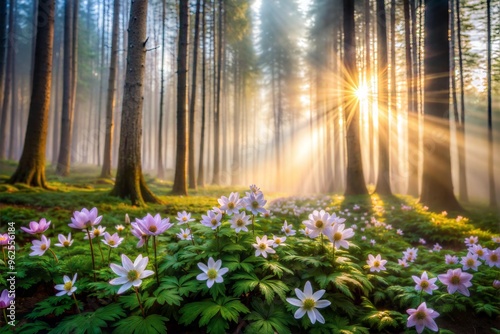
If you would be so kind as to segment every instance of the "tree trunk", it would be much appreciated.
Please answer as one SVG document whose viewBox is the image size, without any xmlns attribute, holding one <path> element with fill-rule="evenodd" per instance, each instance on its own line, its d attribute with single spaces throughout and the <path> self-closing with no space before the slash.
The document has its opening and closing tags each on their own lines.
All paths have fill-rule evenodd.
<svg viewBox="0 0 500 334">
<path fill-rule="evenodd" d="M 491 38 L 491 0 L 486 0 L 487 20 L 487 111 L 488 133 L 488 164 L 489 186 L 489 204 L 491 208 L 497 208 L 496 191 L 494 173 L 494 158 L 493 154 L 494 144 L 493 139 L 492 116 L 492 63 L 491 59 L 492 55 Z"/>
<path fill-rule="evenodd" d="M 0 94 L 4 94 L 4 78 L 6 66 L 5 61 L 5 57 L 7 49 L 6 45 L 7 35 L 7 2 L 7 0 L 0 1 Z M 2 139 L 5 135 L 3 113 L 3 107 L 0 111 L 0 119 L 2 122 L 0 126 L 0 144 L 2 141 Z M 0 106 L 3 105 L 3 100 L 5 97 L 5 95 L 0 95 Z"/>
<path fill-rule="evenodd" d="M 240 139 L 241 137 L 240 123 L 242 107 L 238 104 L 241 103 L 241 97 L 239 93 L 240 89 L 240 85 L 242 85 L 242 78 L 241 71 L 239 71 L 240 63 L 240 55 L 239 51 L 235 51 L 234 54 L 233 72 L 234 76 L 233 82 L 234 86 L 234 102 L 233 129 L 233 145 L 231 175 L 231 185 L 237 185 L 241 184 L 241 168 L 240 163 L 241 141 Z"/>
<path fill-rule="evenodd" d="M 35 186 L 47 188 L 45 176 L 45 154 L 49 113 L 51 89 L 52 69 L 52 59 L 54 28 L 54 14 L 55 0 L 39 0 L 38 15 L 38 22 L 42 23 L 37 26 L 34 72 L 32 90 L 28 120 L 24 146 L 21 158 L 15 172 L 8 182 L 12 184 L 17 183 L 25 183 L 30 186 Z"/>
<path fill-rule="evenodd" d="M 220 95 L 221 91 L 222 71 L 222 31 L 223 9 L 223 0 L 219 0 L 218 36 L 217 43 L 217 69 L 216 96 L 214 116 L 214 150 L 213 179 L 213 183 L 218 186 L 221 182 L 220 151 L 220 113 L 221 99 Z"/>
<path fill-rule="evenodd" d="M 161 42 L 162 46 L 161 57 L 161 67 L 160 90 L 159 112 L 158 133 L 158 139 L 157 162 L 157 176 L 160 180 L 164 178 L 163 151 L 163 118 L 164 114 L 163 110 L 164 106 L 165 84 L 165 51 L 166 47 L 165 42 L 166 12 L 166 0 L 162 0 L 162 37 Z"/>
<path fill-rule="evenodd" d="M 61 126 L 61 135 L 60 140 L 58 161 L 56 171 L 56 173 L 62 176 L 66 176 L 69 174 L 71 151 L 71 145 L 73 125 L 72 93 L 73 91 L 72 87 L 73 61 L 73 50 L 72 43 L 74 43 L 72 30 L 73 26 L 72 22 L 74 17 L 72 13 L 74 0 L 67 0 L 65 4 L 64 37 L 63 92 Z"/>
<path fill-rule="evenodd" d="M 401 180 L 402 178 L 400 165 L 401 161 L 399 153 L 401 151 L 399 146 L 400 140 L 398 132 L 398 119 L 397 98 L 396 75 L 396 0 L 391 0 L 391 9 L 390 13 L 391 27 L 391 76 L 390 110 L 394 124 L 391 132 L 391 136 L 394 134 L 395 139 L 390 138 L 390 142 L 392 142 L 392 156 L 396 158 L 393 160 L 392 169 L 396 181 L 396 185 L 392 184 L 396 192 L 401 192 Z"/>
<path fill-rule="evenodd" d="M 201 0 L 197 0 L 196 3 L 195 24 L 194 31 L 193 54 L 192 77 L 192 82 L 191 97 L 189 103 L 189 137 L 188 144 L 189 148 L 188 153 L 188 165 L 189 187 L 191 189 L 196 189 L 196 177 L 195 154 L 195 135 L 194 137 L 195 129 L 195 115 L 196 97 L 197 75 L 198 52 L 199 38 L 199 30 L 200 8 Z"/>
<path fill-rule="evenodd" d="M 115 105 L 116 81 L 116 72 L 118 53 L 119 18 L 120 10 L 120 0 L 114 0 L 112 34 L 110 61 L 108 84 L 108 90 L 106 108 L 106 124 L 104 148 L 103 163 L 101 173 L 101 177 L 106 178 L 110 178 L 111 176 L 113 137 L 114 119 L 113 117 Z"/>
<path fill-rule="evenodd" d="M 453 111 L 455 123 L 455 127 L 459 167 L 458 169 L 459 185 L 459 199 L 463 202 L 468 202 L 468 195 L 466 174 L 465 151 L 465 139 L 464 124 L 458 111 L 458 104 L 456 82 L 455 50 L 455 37 L 456 32 L 460 35 L 460 27 L 455 31 L 455 16 L 456 16 L 459 24 L 460 24 L 460 16 L 458 12 L 460 5 L 458 4 L 460 0 L 450 0 L 450 25 L 451 37 L 450 53 L 451 70 L 450 68 L 451 75 L 452 95 Z M 462 56 L 461 51 L 461 39 L 459 35 L 458 40 L 459 55 L 460 61 Z M 457 13 L 455 14 L 455 10 L 454 1 L 457 1 Z M 463 86 L 463 76 L 460 72 L 460 79 Z M 464 89 L 462 85 L 460 89 Z"/>
<path fill-rule="evenodd" d="M 142 173 L 141 160 L 142 111 L 143 103 L 143 88 L 146 52 L 146 29 L 148 0 L 135 1 L 131 3 L 128 31 L 128 43 L 127 64 L 123 100 L 117 175 L 115 185 L 110 194 L 117 196 L 130 199 L 133 205 L 141 205 L 145 202 L 162 203 L 148 188 Z"/>
<path fill-rule="evenodd" d="M 16 27 L 17 5 L 16 3 L 13 3 L 11 14 L 12 14 L 12 19 L 9 19 L 12 25 L 12 29 L 9 29 L 9 41 L 10 45 L 9 49 L 9 53 L 13 53 L 10 55 L 12 58 L 11 67 L 11 102 L 10 110 L 11 112 L 10 123 L 9 140 L 8 151 L 7 158 L 14 161 L 15 151 L 16 133 L 17 129 L 16 124 L 16 119 L 19 113 L 18 106 L 19 97 L 17 94 L 17 87 L 16 64 L 16 48 L 17 50 L 16 42 L 17 36 Z"/>
<path fill-rule="evenodd" d="M 425 36 L 424 41 L 425 53 L 424 58 L 425 80 L 424 103 L 424 147 L 423 154 L 424 158 L 421 201 L 430 208 L 437 211 L 445 210 L 454 211 L 463 210 L 454 195 L 451 172 L 449 117 L 449 55 L 448 32 L 449 25 L 448 0 L 426 0 L 425 7 Z"/>
<path fill-rule="evenodd" d="M 358 72 L 356 62 L 355 30 L 354 19 L 354 2 L 351 0 L 343 0 L 343 9 L 344 19 L 343 23 L 344 33 L 344 81 L 344 99 L 343 104 L 344 116 L 347 129 L 346 131 L 347 149 L 347 170 L 345 195 L 357 195 L 368 194 L 363 173 L 363 167 L 361 155 L 359 120 L 359 102 L 355 95 L 355 89 L 359 86 L 358 81 Z"/>
<path fill-rule="evenodd" d="M 187 103 L 187 54 L 188 44 L 189 22 L 189 0 L 180 0 L 179 13 L 179 30 L 178 47 L 177 70 L 177 134 L 176 157 L 176 164 L 173 188 L 172 190 L 174 194 L 183 195 L 187 195 L 187 162 L 188 154 L 187 111 L 186 105 Z"/>
<path fill-rule="evenodd" d="M 370 28 L 370 24 L 371 8 L 370 4 L 371 0 L 364 0 L 365 22 L 365 65 L 366 63 L 365 72 L 365 83 L 371 91 L 371 61 Z M 368 148 L 369 160 L 369 170 L 368 183 L 372 184 L 375 183 L 375 165 L 374 136 L 374 126 L 372 110 L 371 105 L 371 100 L 367 104 L 368 140 L 369 150 Z"/>
<path fill-rule="evenodd" d="M 202 9 L 202 41 L 203 45 L 202 56 L 202 116 L 201 125 L 200 144 L 199 159 L 198 176 L 197 185 L 203 187 L 205 182 L 204 169 L 203 158 L 204 160 L 205 129 L 206 105 L 206 15 L 206 0 L 203 0 Z"/>
<path fill-rule="evenodd" d="M 0 123 L 0 159 L 5 159 L 7 155 L 7 116 L 9 112 L 9 103 L 11 98 L 12 84 L 12 71 L 14 60 L 13 48 L 12 41 L 14 37 L 13 33 L 14 25 L 14 15 L 13 11 L 15 0 L 11 0 L 9 7 L 9 28 L 7 38 L 7 48 L 6 46 L 7 57 L 5 67 L 5 77 L 3 95 L 2 113 Z"/>
<path fill-rule="evenodd" d="M 388 108 L 388 78 L 387 69 L 388 65 L 387 30 L 385 6 L 384 0 L 377 0 L 377 34 L 378 76 L 378 120 L 379 126 L 378 131 L 379 143 L 378 174 L 376 188 L 376 192 L 382 195 L 392 195 L 390 183 L 389 141 L 388 143 L 389 127 L 389 120 L 390 116 Z"/>
</svg>

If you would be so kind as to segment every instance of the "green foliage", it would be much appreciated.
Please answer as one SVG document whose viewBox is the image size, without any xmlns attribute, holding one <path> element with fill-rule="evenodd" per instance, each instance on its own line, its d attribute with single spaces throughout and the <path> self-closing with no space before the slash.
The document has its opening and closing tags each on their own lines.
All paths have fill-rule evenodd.
<svg viewBox="0 0 500 334">
<path fill-rule="evenodd" d="M 53 334 L 86 334 L 101 333 L 102 329 L 108 327 L 110 323 L 126 315 L 120 305 L 116 304 L 111 304 L 100 308 L 93 312 L 87 312 L 67 317 L 59 323 L 60 324 L 48 333 Z"/>
<path fill-rule="evenodd" d="M 245 318 L 245 320 L 249 321 L 249 325 L 245 329 L 245 333 L 249 334 L 254 333 L 268 334 L 281 333 L 285 334 L 292 333 L 288 327 L 293 323 L 293 318 L 290 313 L 286 311 L 282 304 L 268 304 L 256 298 L 251 304 L 252 310 Z"/>
<path fill-rule="evenodd" d="M 160 334 L 167 333 L 167 329 L 165 324 L 168 320 L 168 318 L 156 314 L 152 314 L 144 318 L 141 316 L 131 316 L 121 320 L 117 322 L 116 326 L 117 326 L 113 333 L 148 334 Z"/>
<path fill-rule="evenodd" d="M 237 296 L 243 295 L 258 288 L 258 290 L 263 296 L 269 305 L 272 301 L 277 294 L 283 302 L 286 298 L 286 293 L 289 289 L 281 280 L 271 279 L 273 276 L 268 275 L 260 279 L 256 274 L 252 272 L 253 273 L 246 273 L 236 274 L 233 276 L 234 284 L 234 294 Z"/>
<path fill-rule="evenodd" d="M 46 298 L 37 304 L 31 313 L 25 316 L 30 319 L 34 319 L 50 315 L 60 316 L 62 314 L 66 311 L 72 309 L 70 308 L 75 307 L 72 300 L 67 297 L 63 297 L 51 296 Z"/>
</svg>

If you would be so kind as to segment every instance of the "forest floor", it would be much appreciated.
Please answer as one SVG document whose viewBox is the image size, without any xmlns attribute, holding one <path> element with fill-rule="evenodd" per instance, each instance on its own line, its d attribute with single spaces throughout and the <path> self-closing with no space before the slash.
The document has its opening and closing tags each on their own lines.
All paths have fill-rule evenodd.
<svg viewBox="0 0 500 334">
<path fill-rule="evenodd" d="M 26 187 L 22 185 L 8 185 L 3 182 L 15 171 L 16 163 L 3 161 L 0 165 L 0 232 L 5 233 L 4 228 L 7 222 L 16 222 L 16 228 L 28 225 L 30 221 L 37 221 L 44 217 L 51 221 L 52 234 L 56 235 L 66 228 L 74 211 L 96 207 L 105 218 L 105 225 L 110 233 L 114 233 L 114 225 L 125 224 L 125 214 L 129 215 L 132 222 L 136 218 L 142 218 L 148 213 L 169 217 L 172 224 L 178 212 L 185 211 L 192 213 L 197 220 L 210 209 L 219 205 L 217 199 L 234 191 L 242 194 L 248 189 L 244 188 L 209 186 L 191 191 L 189 196 L 174 196 L 170 194 L 172 184 L 147 176 L 146 180 L 152 191 L 162 199 L 164 204 L 141 207 L 133 206 L 127 201 L 109 195 L 113 181 L 98 178 L 99 172 L 97 167 L 74 167 L 70 177 L 58 177 L 49 166 L 46 172 L 51 191 Z M 343 214 L 348 227 L 354 223 L 362 227 L 363 216 L 352 210 L 361 210 L 374 215 L 382 222 L 384 230 L 397 229 L 404 229 L 404 239 L 395 241 L 387 237 L 386 232 L 366 233 L 368 240 L 379 237 L 375 246 L 361 246 L 361 253 L 356 255 L 380 252 L 395 261 L 402 247 L 417 246 L 421 252 L 431 251 L 437 242 L 447 252 L 463 252 L 465 238 L 474 235 L 494 250 L 492 237 L 500 235 L 500 218 L 497 213 L 477 204 L 466 206 L 467 211 L 463 218 L 452 213 L 431 213 L 417 204 L 415 199 L 407 196 L 398 196 L 383 198 L 376 195 L 346 198 L 340 195 L 282 198 L 283 194 L 266 192 L 266 199 L 274 217 L 272 221 L 281 224 L 285 219 L 299 226 L 313 208 Z M 459 308 L 449 310 L 437 322 L 440 328 L 445 328 L 452 333 L 499 333 L 500 305 L 491 302 L 491 308 L 485 311 L 472 304 L 467 309 Z M 19 300 L 19 313 L 28 315 L 38 303 L 52 293 L 51 286 L 43 283 Z M 381 308 L 392 306 L 400 309 L 403 302 L 401 296 L 387 294 L 378 296 Z M 29 244 L 30 236 L 20 232 L 15 236 L 19 247 Z M 380 332 L 404 332 L 401 328 L 404 321 L 400 319 L 393 330 L 386 328 Z M 412 282 L 410 273 L 403 274 L 394 264 L 392 275 L 399 275 Z M 438 272 L 444 268 L 441 262 L 434 271 L 430 267 L 427 271 Z M 437 256 L 434 252 L 426 261 L 437 261 Z M 365 237 L 357 236 L 356 242 L 362 243 Z M 372 324 L 370 332 L 375 332 L 378 327 Z M 420 268 L 429 267 L 429 263 L 422 263 Z M 50 317 L 41 318 L 51 323 Z M 362 325 L 369 326 L 370 320 Z"/>
</svg>

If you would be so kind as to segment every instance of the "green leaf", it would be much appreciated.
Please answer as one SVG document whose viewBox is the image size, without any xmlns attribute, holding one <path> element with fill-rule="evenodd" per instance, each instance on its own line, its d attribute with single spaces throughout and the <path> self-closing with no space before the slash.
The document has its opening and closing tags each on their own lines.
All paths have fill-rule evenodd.
<svg viewBox="0 0 500 334">
<path fill-rule="evenodd" d="M 17 328 L 16 333 L 23 334 L 35 334 L 49 331 L 51 328 L 51 326 L 45 322 L 41 321 L 36 321 L 32 323 L 27 323 L 23 325 L 20 327 L 15 327 Z"/>
<path fill-rule="evenodd" d="M 117 328 L 112 332 L 119 334 L 123 333 L 138 334 L 158 334 L 167 333 L 167 328 L 165 324 L 169 319 L 157 314 L 153 314 L 144 318 L 141 316 L 131 316 L 121 320 L 116 324 Z"/>
<path fill-rule="evenodd" d="M 268 303 L 271 303 L 274 297 L 276 293 L 282 300 L 286 300 L 286 293 L 289 289 L 281 280 L 277 280 L 269 279 L 273 276 L 267 276 L 261 279 L 259 279 L 255 273 L 243 273 L 233 275 L 233 278 L 235 281 L 233 288 L 235 295 L 242 295 L 254 290 L 258 287 L 260 292 L 265 298 Z"/>
<path fill-rule="evenodd" d="M 262 266 L 264 269 L 271 270 L 274 274 L 280 278 L 282 277 L 284 272 L 285 272 L 291 275 L 294 275 L 294 272 L 278 262 L 274 261 L 265 262 Z"/>
<path fill-rule="evenodd" d="M 55 328 L 49 334 L 88 334 L 101 333 L 103 328 L 107 328 L 110 322 L 112 322 L 126 315 L 119 304 L 111 304 L 98 309 L 94 312 L 87 312 L 67 317 Z"/>
<path fill-rule="evenodd" d="M 70 298 L 66 296 L 59 297 L 57 296 L 50 296 L 38 303 L 36 305 L 32 312 L 25 317 L 30 319 L 34 319 L 45 316 L 50 315 L 60 316 L 62 314 L 66 311 L 71 309 L 74 305 L 74 301 Z"/>
<path fill-rule="evenodd" d="M 291 332 L 288 326 L 293 323 L 293 319 L 290 313 L 285 310 L 283 306 L 274 304 L 268 305 L 258 299 L 252 303 L 253 311 L 245 317 L 245 320 L 249 321 L 249 325 L 245 329 L 245 334 L 269 334 L 280 333 L 287 334 Z"/>
</svg>

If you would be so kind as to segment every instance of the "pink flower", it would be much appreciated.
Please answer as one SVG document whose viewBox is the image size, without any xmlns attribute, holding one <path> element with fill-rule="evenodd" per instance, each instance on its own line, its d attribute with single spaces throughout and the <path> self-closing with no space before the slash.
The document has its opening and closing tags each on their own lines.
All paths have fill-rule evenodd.
<svg viewBox="0 0 500 334">
<path fill-rule="evenodd" d="M 463 268 L 462 268 L 464 271 L 470 269 L 472 269 L 476 271 L 478 270 L 478 266 L 482 264 L 478 260 L 478 255 L 476 254 L 469 253 L 464 257 L 462 257 L 462 259 L 460 263 L 463 265 Z"/>
<path fill-rule="evenodd" d="M 77 229 L 87 229 L 100 223 L 102 219 L 102 216 L 97 216 L 98 212 L 95 207 L 90 210 L 84 208 L 80 211 L 75 211 L 71 219 L 72 223 L 67 226 Z"/>
<path fill-rule="evenodd" d="M 176 221 L 177 219 L 179 223 L 178 223 L 179 225 L 191 222 L 192 221 L 194 221 L 195 220 L 191 218 L 191 213 L 187 213 L 186 211 L 182 211 L 177 213 Z"/>
<path fill-rule="evenodd" d="M 418 252 L 418 249 L 414 248 L 407 248 L 407 250 L 402 252 L 406 260 L 410 262 L 414 262 L 416 260 Z"/>
<path fill-rule="evenodd" d="M 32 234 L 41 234 L 45 232 L 49 227 L 51 223 L 50 221 L 47 223 L 45 218 L 42 218 L 38 223 L 34 221 L 30 222 L 29 227 L 30 228 L 22 227 L 20 228 L 27 233 Z"/>
<path fill-rule="evenodd" d="M 369 253 L 367 263 L 370 268 L 370 272 L 376 271 L 379 272 L 382 270 L 386 270 L 387 269 L 383 266 L 387 263 L 387 260 L 382 260 L 380 254 L 379 254 L 375 257 Z"/>
<path fill-rule="evenodd" d="M 0 297 L 0 309 L 9 307 L 10 305 L 11 300 L 14 300 L 14 296 L 9 296 L 9 291 L 6 289 L 4 289 L 1 294 Z"/>
<path fill-rule="evenodd" d="M 286 236 L 293 236 L 297 233 L 295 232 L 297 231 L 293 230 L 293 226 L 292 224 L 288 224 L 286 220 L 285 220 L 281 230 L 282 231 L 284 232 Z"/>
<path fill-rule="evenodd" d="M 465 238 L 465 241 L 464 241 L 467 247 L 471 247 L 473 245 L 478 243 L 478 237 L 476 236 L 471 236 L 467 238 Z"/>
<path fill-rule="evenodd" d="M 9 239 L 9 234 L 5 233 L 6 234 L 0 234 L 0 246 L 8 245 L 10 238 Z"/>
<path fill-rule="evenodd" d="M 162 234 L 174 225 L 169 222 L 169 218 L 162 219 L 160 215 L 161 214 L 157 214 L 153 217 L 149 212 L 143 219 L 136 219 L 137 224 L 140 226 L 142 231 L 148 235 L 152 235 L 156 236 Z"/>
<path fill-rule="evenodd" d="M 440 281 L 447 286 L 448 293 L 451 294 L 455 293 L 457 290 L 461 293 L 466 296 L 470 296 L 470 292 L 467 288 L 473 285 L 470 281 L 472 278 L 474 276 L 468 273 L 463 273 L 461 269 L 457 269 L 449 269 L 446 274 L 437 275 Z"/>
<path fill-rule="evenodd" d="M 219 210 L 218 212 L 214 210 L 208 210 L 206 215 L 202 215 L 202 217 L 201 224 L 202 224 L 213 229 L 214 230 L 221 225 L 222 214 Z"/>
<path fill-rule="evenodd" d="M 43 236 L 42 234 L 41 239 L 42 240 L 33 240 L 32 242 L 33 246 L 29 247 L 34 251 L 28 255 L 32 256 L 36 255 L 41 256 L 50 248 L 50 239 L 47 239 L 44 234 Z"/>
<path fill-rule="evenodd" d="M 87 240 L 88 240 L 88 236 L 90 233 L 90 238 L 93 239 L 96 237 L 102 236 L 103 235 L 106 228 L 107 227 L 98 226 L 97 227 L 93 227 L 92 230 L 90 230 L 88 234 L 85 234 L 84 239 Z"/>
<path fill-rule="evenodd" d="M 432 295 L 433 291 L 434 290 L 438 289 L 438 287 L 435 283 L 437 279 L 438 278 L 435 278 L 429 279 L 427 273 L 426 274 L 425 270 L 420 278 L 416 276 L 412 276 L 413 279 L 416 284 L 415 289 L 418 291 L 424 291 Z"/>
<path fill-rule="evenodd" d="M 349 242 L 345 240 L 353 237 L 355 233 L 354 233 L 352 228 L 349 228 L 344 230 L 345 226 L 344 224 L 334 224 L 332 228 L 329 230 L 329 234 L 327 236 L 337 249 L 342 247 L 346 249 L 350 248 L 349 247 Z"/>
<path fill-rule="evenodd" d="M 483 248 L 482 246 L 478 244 L 475 244 L 470 247 L 469 247 L 468 251 L 473 254 L 476 254 L 480 259 L 484 260 L 486 259 L 486 255 L 488 251 L 488 249 L 487 248 Z"/>
<path fill-rule="evenodd" d="M 225 211 L 227 215 L 237 214 L 242 207 L 242 200 L 239 199 L 239 194 L 236 192 L 232 192 L 229 197 L 223 196 L 217 200 L 220 205 L 220 210 Z"/>
<path fill-rule="evenodd" d="M 398 259 L 398 263 L 401 267 L 405 268 L 409 266 L 405 259 L 404 258 L 402 259 Z"/>
<path fill-rule="evenodd" d="M 453 255 L 446 254 L 445 257 L 445 263 L 451 265 L 451 264 L 455 264 L 458 263 L 458 259 L 457 256 L 451 256 Z"/>
<path fill-rule="evenodd" d="M 497 266 L 496 267 L 500 268 L 500 247 L 495 250 L 488 250 L 485 257 L 486 264 L 487 264 L 491 267 Z"/>
<path fill-rule="evenodd" d="M 104 235 L 104 240 L 101 241 L 110 247 L 115 248 L 119 246 L 122 242 L 125 239 L 119 237 L 118 233 L 113 233 L 115 234 L 111 235 L 107 232 L 105 232 Z"/>
<path fill-rule="evenodd" d="M 265 234 L 262 238 L 256 237 L 256 243 L 251 245 L 256 249 L 255 254 L 256 257 L 260 255 L 261 255 L 265 258 L 267 258 L 268 253 L 275 253 L 274 249 L 270 247 L 274 244 L 274 240 L 268 240 L 266 235 Z"/>
<path fill-rule="evenodd" d="M 438 327 L 433 319 L 439 316 L 439 313 L 431 309 L 427 309 L 425 301 L 419 305 L 417 309 L 408 309 L 407 312 L 409 315 L 407 323 L 407 327 L 411 327 L 415 326 L 418 334 L 421 334 L 425 327 L 426 327 L 433 331 L 438 331 Z"/>
</svg>

